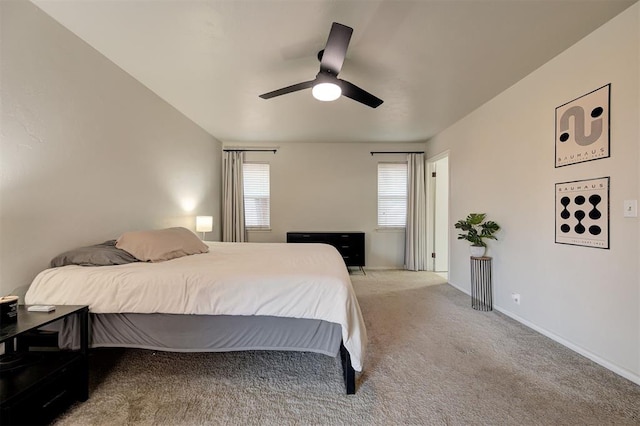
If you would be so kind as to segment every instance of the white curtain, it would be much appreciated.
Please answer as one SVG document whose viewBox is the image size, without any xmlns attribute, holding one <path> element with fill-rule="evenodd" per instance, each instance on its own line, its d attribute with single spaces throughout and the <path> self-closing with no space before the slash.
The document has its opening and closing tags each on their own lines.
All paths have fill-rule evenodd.
<svg viewBox="0 0 640 426">
<path fill-rule="evenodd" d="M 223 213 L 222 218 L 223 226 L 222 239 L 226 242 L 242 242 L 246 241 L 246 235 L 244 215 L 243 171 L 243 163 L 244 153 L 240 151 L 225 151 L 223 154 Z"/>
<path fill-rule="evenodd" d="M 407 183 L 408 181 L 407 214 L 405 244 L 405 268 L 408 270 L 418 271 L 427 269 L 427 216 L 426 193 L 425 161 L 424 154 L 413 154 L 408 154 Z"/>
</svg>

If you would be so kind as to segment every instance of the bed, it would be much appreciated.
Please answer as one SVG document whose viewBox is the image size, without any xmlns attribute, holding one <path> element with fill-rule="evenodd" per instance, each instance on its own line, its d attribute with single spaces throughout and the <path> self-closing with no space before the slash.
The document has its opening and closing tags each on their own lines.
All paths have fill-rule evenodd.
<svg viewBox="0 0 640 426">
<path fill-rule="evenodd" d="M 25 296 L 25 304 L 51 304 L 90 305 L 91 347 L 125 347 L 184 352 L 201 351 L 273 350 L 306 351 L 341 357 L 347 393 L 355 393 L 355 371 L 362 371 L 367 339 L 365 326 L 349 275 L 342 258 L 334 247 L 322 244 L 248 243 L 227 243 L 207 242 L 208 252 L 184 256 L 160 262 L 138 262 L 99 267 L 71 265 L 46 269 L 35 278 Z M 60 347 L 77 347 L 73 321 L 67 321 L 60 333 Z"/>
</svg>

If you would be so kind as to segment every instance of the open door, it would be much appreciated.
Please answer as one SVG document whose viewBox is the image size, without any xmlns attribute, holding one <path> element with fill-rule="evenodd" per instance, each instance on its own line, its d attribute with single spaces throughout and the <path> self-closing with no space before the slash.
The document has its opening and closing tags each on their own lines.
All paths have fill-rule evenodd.
<svg viewBox="0 0 640 426">
<path fill-rule="evenodd" d="M 430 240 L 431 258 L 432 262 L 431 269 L 436 272 L 448 272 L 449 234 L 449 169 L 448 152 L 429 160 L 429 177 L 430 181 L 429 188 L 430 198 L 429 209 L 429 227 L 432 237 Z"/>
</svg>

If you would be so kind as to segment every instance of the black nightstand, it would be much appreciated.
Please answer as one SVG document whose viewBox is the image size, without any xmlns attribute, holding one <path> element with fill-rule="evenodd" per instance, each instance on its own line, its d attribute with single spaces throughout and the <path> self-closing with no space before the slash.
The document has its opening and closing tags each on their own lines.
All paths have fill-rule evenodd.
<svg viewBox="0 0 640 426">
<path fill-rule="evenodd" d="M 27 311 L 26 305 L 18 308 L 18 318 L 16 323 L 3 325 L 0 329 L 0 343 L 5 343 L 5 352 L 0 363 L 0 421 L 3 425 L 24 424 L 47 424 L 74 400 L 87 401 L 88 394 L 88 306 L 57 305 L 54 311 L 47 313 Z M 79 319 L 81 347 L 78 351 L 56 350 L 32 350 L 28 344 L 21 343 L 21 338 L 25 338 L 41 327 L 71 315 L 77 315 Z"/>
</svg>

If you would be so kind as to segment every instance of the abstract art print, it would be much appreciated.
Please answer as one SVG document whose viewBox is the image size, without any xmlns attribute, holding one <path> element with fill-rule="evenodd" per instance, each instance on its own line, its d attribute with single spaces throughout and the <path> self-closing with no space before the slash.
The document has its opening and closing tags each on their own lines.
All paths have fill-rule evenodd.
<svg viewBox="0 0 640 426">
<path fill-rule="evenodd" d="M 610 83 L 589 93 L 556 108 L 555 141 L 555 168 L 582 162 L 610 157 Z"/>
<path fill-rule="evenodd" d="M 561 244 L 577 245 L 605 249 L 609 249 L 609 177 L 602 177 L 593 179 L 559 183 L 555 184 L 556 213 L 555 222 L 555 242 Z"/>
</svg>

